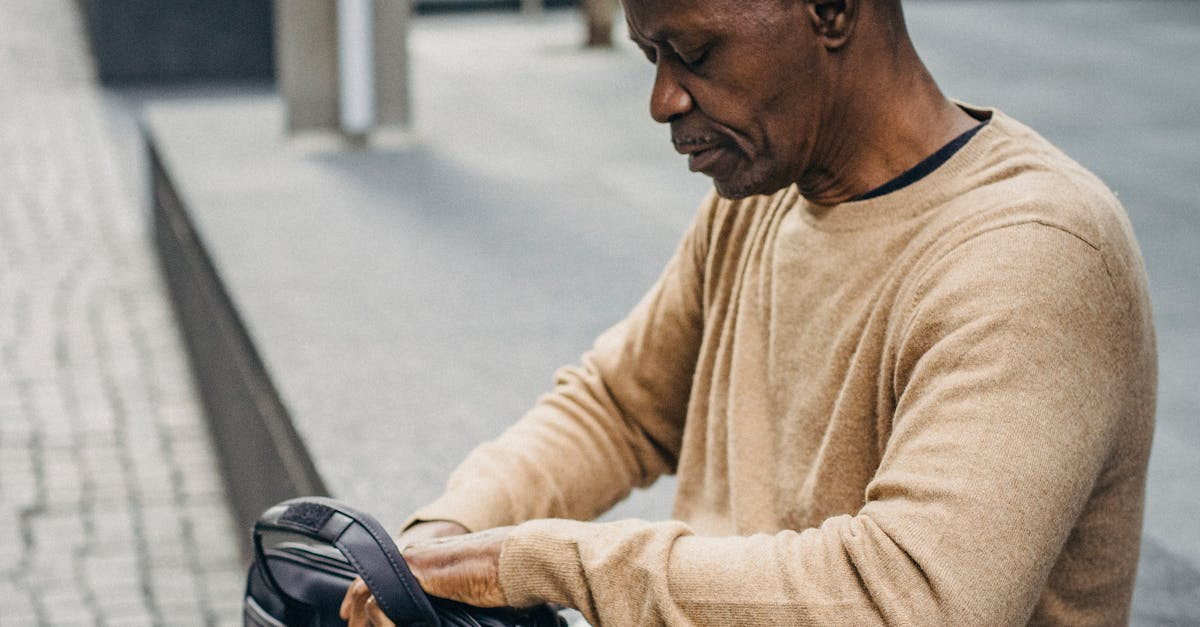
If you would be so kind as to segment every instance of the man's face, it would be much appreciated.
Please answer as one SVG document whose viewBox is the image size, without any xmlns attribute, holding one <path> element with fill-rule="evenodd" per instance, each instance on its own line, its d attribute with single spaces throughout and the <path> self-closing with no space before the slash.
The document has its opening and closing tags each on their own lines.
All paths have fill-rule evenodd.
<svg viewBox="0 0 1200 627">
<path fill-rule="evenodd" d="M 773 192 L 799 180 L 807 168 L 820 120 L 826 80 L 822 78 L 820 48 L 804 14 L 804 3 L 775 0 L 624 0 L 631 38 L 640 46 L 657 69 L 651 100 L 651 114 L 657 121 L 670 124 L 672 140 L 679 152 L 689 155 L 689 168 L 711 176 L 719 193 L 728 199 Z"/>
</svg>

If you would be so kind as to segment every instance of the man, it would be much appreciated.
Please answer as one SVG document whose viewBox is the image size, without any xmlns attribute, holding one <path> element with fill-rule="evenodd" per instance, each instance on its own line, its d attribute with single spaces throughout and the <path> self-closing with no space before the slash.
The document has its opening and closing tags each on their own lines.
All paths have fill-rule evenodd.
<svg viewBox="0 0 1200 627">
<path fill-rule="evenodd" d="M 577 608 L 596 625 L 783 624 L 1119 624 L 1127 621 L 1138 553 L 1145 475 L 1153 423 L 1156 360 L 1144 269 L 1124 211 L 1104 185 L 1033 132 L 999 111 L 958 105 L 943 96 L 910 45 L 898 0 L 624 0 L 630 33 L 657 69 L 650 109 L 694 169 L 712 176 L 715 187 L 660 279 L 627 319 L 602 335 L 578 367 L 560 370 L 555 389 L 496 441 L 477 448 L 452 476 L 444 496 L 416 513 L 400 540 L 417 577 L 431 594 L 488 606 L 553 602 Z M 584 523 L 665 472 L 679 475 L 673 522 Z M 364 586 L 355 585 L 342 608 L 359 625 L 380 618 Z"/>
</svg>

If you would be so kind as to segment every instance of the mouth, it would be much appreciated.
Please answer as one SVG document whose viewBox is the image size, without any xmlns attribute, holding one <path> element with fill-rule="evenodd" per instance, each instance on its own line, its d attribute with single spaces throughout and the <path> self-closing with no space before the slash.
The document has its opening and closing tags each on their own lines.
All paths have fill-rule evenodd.
<svg viewBox="0 0 1200 627">
<path fill-rule="evenodd" d="M 688 152 L 688 166 L 690 171 L 709 173 L 720 158 L 724 151 L 718 147 L 713 146 L 696 149 Z"/>
<path fill-rule="evenodd" d="M 721 156 L 723 152 L 722 148 L 710 138 L 698 138 L 689 140 L 673 141 L 676 151 L 688 156 L 689 170 L 696 172 L 706 172 L 714 166 Z"/>
</svg>

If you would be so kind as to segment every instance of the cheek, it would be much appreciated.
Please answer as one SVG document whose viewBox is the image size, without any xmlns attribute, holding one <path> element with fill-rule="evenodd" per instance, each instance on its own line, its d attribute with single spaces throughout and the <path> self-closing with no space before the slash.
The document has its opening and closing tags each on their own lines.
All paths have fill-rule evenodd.
<svg viewBox="0 0 1200 627">
<path fill-rule="evenodd" d="M 799 135 L 799 130 L 785 120 L 779 120 L 769 118 L 761 120 L 761 147 L 765 156 L 773 160 L 785 160 L 794 153 L 798 143 L 802 139 Z"/>
<path fill-rule="evenodd" d="M 768 137 L 770 130 L 760 109 L 747 99 L 744 92 L 729 90 L 708 89 L 694 93 L 693 97 L 703 115 L 729 139 L 747 158 L 756 159 L 765 154 L 769 144 Z"/>
<path fill-rule="evenodd" d="M 799 113 L 791 80 L 786 85 L 778 73 L 763 67 L 762 71 L 750 73 L 739 80 L 717 81 L 697 87 L 692 97 L 707 117 L 737 135 L 739 145 L 753 157 L 766 156 L 789 135 Z"/>
</svg>

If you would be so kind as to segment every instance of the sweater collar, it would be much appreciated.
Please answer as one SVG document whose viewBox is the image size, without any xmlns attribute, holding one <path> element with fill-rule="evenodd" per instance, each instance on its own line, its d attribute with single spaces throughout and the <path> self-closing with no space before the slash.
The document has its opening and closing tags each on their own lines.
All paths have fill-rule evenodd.
<svg viewBox="0 0 1200 627">
<path fill-rule="evenodd" d="M 987 121 L 970 140 L 938 167 L 913 183 L 886 194 L 861 200 L 853 200 L 835 205 L 823 205 L 800 199 L 802 218 L 815 228 L 832 231 L 854 230 L 916 217 L 932 207 L 940 205 L 950 198 L 962 192 L 962 175 L 978 166 L 979 161 L 1006 132 L 1009 120 L 1003 113 L 995 109 L 975 107 L 962 103 L 956 103 L 975 118 Z"/>
</svg>

